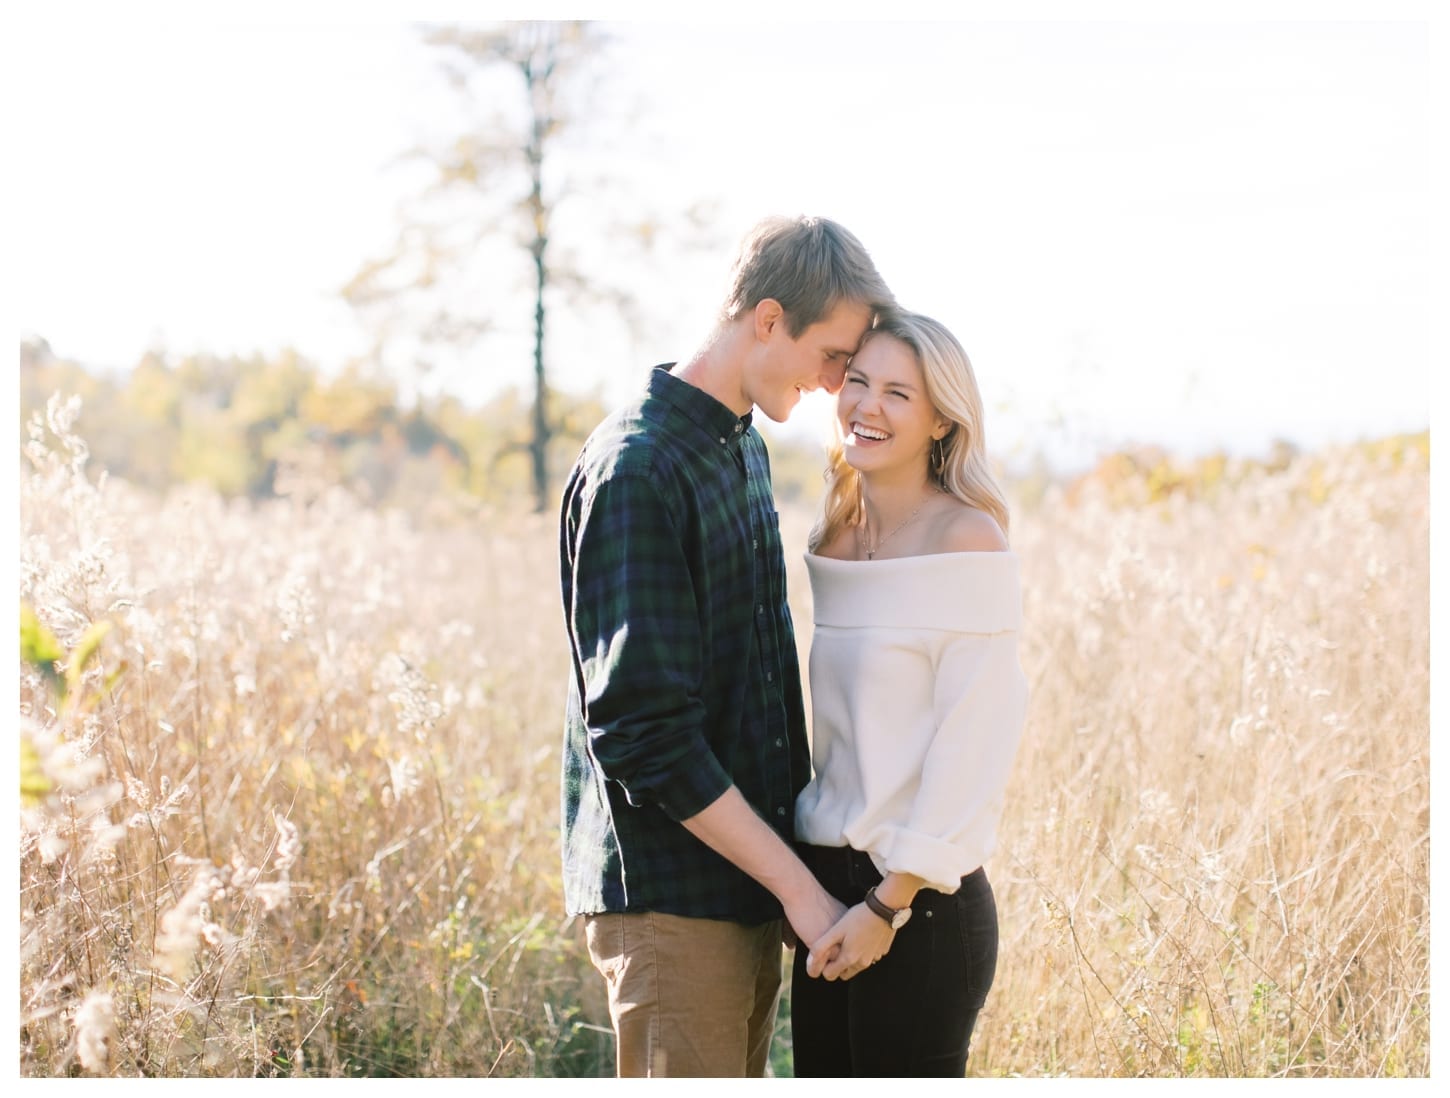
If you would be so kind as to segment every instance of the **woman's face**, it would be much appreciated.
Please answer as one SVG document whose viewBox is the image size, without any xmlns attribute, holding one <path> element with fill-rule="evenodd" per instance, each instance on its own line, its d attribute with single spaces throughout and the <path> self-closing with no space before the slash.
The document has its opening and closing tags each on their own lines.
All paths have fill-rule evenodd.
<svg viewBox="0 0 1450 1098">
<path fill-rule="evenodd" d="M 921 368 L 912 349 L 890 335 L 876 334 L 870 336 L 851 361 L 836 407 L 844 439 L 844 451 L 847 462 L 862 473 L 911 468 L 927 469 L 932 441 L 945 435 L 950 423 L 938 414 L 928 398 Z"/>
</svg>

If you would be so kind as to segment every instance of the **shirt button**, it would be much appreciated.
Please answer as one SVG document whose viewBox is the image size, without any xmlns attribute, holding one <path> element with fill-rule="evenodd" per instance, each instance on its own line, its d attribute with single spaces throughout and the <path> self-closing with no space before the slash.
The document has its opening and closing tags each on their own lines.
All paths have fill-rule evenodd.
<svg viewBox="0 0 1450 1098">
<path fill-rule="evenodd" d="M 734 432 L 737 434 L 741 433 L 743 429 L 743 424 L 737 423 L 734 428 Z"/>
<path fill-rule="evenodd" d="M 782 817 L 786 816 L 786 811 L 784 807 L 778 807 L 776 811 L 777 811 L 777 816 Z"/>
<path fill-rule="evenodd" d="M 758 550 L 758 539 L 752 539 L 752 545 L 753 549 Z"/>
<path fill-rule="evenodd" d="M 764 609 L 763 604 L 758 604 L 757 610 L 758 614 L 764 615 Z"/>
<path fill-rule="evenodd" d="M 773 682 L 773 672 L 768 671 L 766 676 L 767 682 Z"/>
<path fill-rule="evenodd" d="M 775 746 L 780 747 L 784 747 L 784 740 L 781 738 L 777 738 L 775 741 Z"/>
<path fill-rule="evenodd" d="M 720 436 L 719 440 L 720 444 L 725 445 L 727 442 L 726 438 Z"/>
</svg>

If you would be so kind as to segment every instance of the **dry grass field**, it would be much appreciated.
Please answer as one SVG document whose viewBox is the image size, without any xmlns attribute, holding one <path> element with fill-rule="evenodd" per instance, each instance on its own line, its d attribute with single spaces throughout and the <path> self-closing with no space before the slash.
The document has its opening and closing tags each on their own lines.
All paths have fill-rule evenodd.
<svg viewBox="0 0 1450 1098">
<path fill-rule="evenodd" d="M 443 507 L 407 515 L 366 509 L 339 490 L 296 480 L 284 499 L 257 505 L 184 490 L 157 502 L 87 467 L 74 408 L 57 401 L 30 436 L 21 477 L 21 662 L 20 1075 L 569 1076 L 609 1074 L 613 1053 L 598 982 L 562 909 L 557 848 L 558 764 L 565 673 L 551 516 Z M 1429 1073 L 1429 453 L 1423 438 L 1298 457 L 1279 470 L 1229 466 L 1173 485 L 1130 470 L 1048 493 L 1013 516 L 1027 593 L 1023 659 L 1034 693 L 992 875 L 1003 925 L 998 980 L 977 1029 L 972 1076 L 1423 1076 Z M 809 644 L 809 590 L 797 559 L 792 587 L 802 648 Z M 785 513 L 786 544 L 802 546 L 810 515 Z M 782 1024 L 775 1070 L 789 1072 L 788 1025 Z"/>
</svg>

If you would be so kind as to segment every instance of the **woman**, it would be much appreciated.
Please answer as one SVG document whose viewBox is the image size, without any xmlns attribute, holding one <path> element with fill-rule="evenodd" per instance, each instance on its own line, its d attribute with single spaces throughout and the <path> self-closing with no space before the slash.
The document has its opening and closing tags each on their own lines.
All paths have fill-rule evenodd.
<svg viewBox="0 0 1450 1098">
<path fill-rule="evenodd" d="M 795 955 L 791 1005 L 796 1076 L 963 1076 L 973 1024 L 993 979 L 997 947 L 997 911 L 982 864 L 993 849 L 1003 795 L 1025 717 L 1027 687 L 1016 654 L 1021 597 L 1016 556 L 1007 549 L 1007 507 L 988 469 L 983 440 L 981 401 L 969 361 L 955 338 L 938 322 L 916 314 L 896 312 L 869 331 L 848 369 L 837 407 L 839 438 L 832 450 L 825 500 L 806 555 L 814 599 L 815 628 L 810 661 L 815 776 L 796 802 L 796 831 L 802 858 L 834 896 L 852 907 L 827 935 Z"/>
</svg>

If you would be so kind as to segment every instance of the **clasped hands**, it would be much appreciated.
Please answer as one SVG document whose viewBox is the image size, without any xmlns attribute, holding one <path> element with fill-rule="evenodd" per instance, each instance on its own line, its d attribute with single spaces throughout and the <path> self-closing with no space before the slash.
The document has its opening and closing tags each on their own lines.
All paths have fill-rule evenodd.
<svg viewBox="0 0 1450 1098">
<path fill-rule="evenodd" d="M 832 899 L 838 911 L 835 921 L 808 943 L 807 974 L 814 978 L 824 978 L 830 981 L 852 978 L 883 957 L 890 949 L 896 933 L 887 922 L 875 914 L 862 902 L 848 908 Z M 801 942 L 809 941 L 794 932 L 795 922 L 787 923 L 788 938 Z"/>
</svg>

